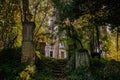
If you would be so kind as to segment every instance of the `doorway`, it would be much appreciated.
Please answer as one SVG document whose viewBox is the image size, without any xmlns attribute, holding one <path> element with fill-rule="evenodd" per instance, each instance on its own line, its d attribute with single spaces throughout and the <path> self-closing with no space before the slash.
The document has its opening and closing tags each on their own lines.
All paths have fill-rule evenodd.
<svg viewBox="0 0 120 80">
<path fill-rule="evenodd" d="M 65 52 L 61 51 L 61 59 L 64 59 L 64 53 Z"/>
</svg>

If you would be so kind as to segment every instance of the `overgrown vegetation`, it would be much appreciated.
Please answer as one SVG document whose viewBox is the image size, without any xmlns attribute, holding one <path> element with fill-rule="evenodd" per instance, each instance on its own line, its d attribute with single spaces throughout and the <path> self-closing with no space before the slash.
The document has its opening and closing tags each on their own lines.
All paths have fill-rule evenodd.
<svg viewBox="0 0 120 80">
<path fill-rule="evenodd" d="M 8 50 L 3 50 L 0 54 L 1 59 L 0 62 L 0 79 L 13 80 L 34 80 L 47 80 L 45 79 L 51 80 L 55 80 L 55 76 L 54 76 L 53 72 L 55 65 L 58 62 L 55 59 L 43 57 L 39 58 L 36 58 L 36 62 L 35 66 L 31 66 L 25 63 L 26 64 L 21 64 L 20 59 L 20 49 L 6 49 Z M 71 70 L 66 72 L 66 78 L 69 80 L 112 80 L 117 79 L 115 80 L 120 80 L 119 75 L 120 77 L 120 63 L 119 61 L 111 60 L 101 59 L 93 58 L 95 59 L 91 59 L 90 67 L 88 68 L 78 67 L 80 68 L 75 69 L 71 69 Z"/>
<path fill-rule="evenodd" d="M 55 59 L 43 57 L 42 55 L 36 57 L 35 65 L 30 65 L 26 63 L 21 63 L 21 48 L 19 48 L 22 44 L 22 25 L 21 25 L 24 18 L 24 12 L 27 16 L 27 19 L 29 19 L 28 12 L 29 14 L 34 16 L 28 21 L 32 21 L 36 23 L 36 26 L 33 34 L 34 39 L 33 40 L 35 45 L 35 49 L 40 52 L 45 51 L 41 49 L 42 45 L 39 43 L 44 42 L 49 42 L 53 43 L 54 42 L 50 40 L 52 35 L 50 35 L 48 25 L 49 17 L 54 14 L 57 15 L 56 18 L 55 25 L 59 25 L 59 30 L 60 30 L 58 35 L 60 35 L 64 34 L 65 38 L 61 39 L 66 42 L 66 46 L 69 54 L 68 56 L 72 58 L 71 56 L 75 54 L 75 50 L 80 48 L 84 48 L 88 49 L 89 52 L 97 52 L 97 48 L 99 50 L 101 45 L 104 53 L 105 57 L 100 59 L 91 59 L 90 67 L 88 68 L 78 67 L 80 68 L 75 69 L 75 62 L 74 55 L 73 57 L 73 61 L 69 61 L 69 66 L 70 66 L 68 71 L 65 71 L 66 77 L 69 80 L 120 80 L 120 59 L 119 48 L 120 44 L 118 44 L 120 39 L 118 36 L 119 36 L 120 30 L 119 28 L 120 24 L 120 0 L 2 0 L 0 2 L 0 79 L 5 80 L 54 80 L 55 77 L 53 73 L 53 70 L 57 62 Z M 28 5 L 26 6 L 28 7 L 25 6 L 26 10 L 22 10 L 22 4 L 21 6 L 22 1 L 25 1 L 24 5 Z M 56 13 L 51 13 L 52 9 L 56 9 Z M 111 28 L 107 32 L 107 26 Z M 31 3 L 30 4 L 29 6 L 27 2 Z"/>
<path fill-rule="evenodd" d="M 21 70 L 21 66 L 20 61 L 21 63 L 20 58 L 20 49 L 4 49 L 6 50 L 2 50 L 0 53 L 0 79 L 14 80 L 15 78 Z"/>
<path fill-rule="evenodd" d="M 80 67 L 74 70 L 72 70 L 66 73 L 66 74 L 68 78 L 68 80 L 112 80 L 117 79 L 115 80 L 120 80 L 120 78 L 117 76 L 120 76 L 119 73 L 120 75 L 120 62 L 118 61 L 112 60 L 108 61 L 110 60 L 100 59 L 100 60 L 96 58 L 92 59 L 91 58 L 91 63 L 89 68 Z"/>
<path fill-rule="evenodd" d="M 55 66 L 54 65 L 56 64 L 56 60 L 51 58 L 47 58 L 43 56 L 44 57 L 38 58 L 36 58 L 36 62 L 35 65 L 30 65 L 26 63 L 21 63 L 21 50 L 20 48 L 18 49 L 6 49 L 1 51 L 0 54 L 0 79 L 13 80 L 33 80 L 33 79 L 37 80 L 41 80 L 50 79 L 54 78 L 54 76 L 53 72 L 52 72 Z"/>
<path fill-rule="evenodd" d="M 34 75 L 38 76 L 36 78 L 36 80 L 44 80 L 48 78 L 49 79 L 50 78 L 54 78 L 54 74 L 53 71 L 55 66 L 57 62 L 55 59 L 51 58 L 47 57 L 49 58 L 47 58 L 43 56 L 42 55 L 41 59 L 37 58 L 36 61 L 36 65 L 37 73 Z"/>
</svg>

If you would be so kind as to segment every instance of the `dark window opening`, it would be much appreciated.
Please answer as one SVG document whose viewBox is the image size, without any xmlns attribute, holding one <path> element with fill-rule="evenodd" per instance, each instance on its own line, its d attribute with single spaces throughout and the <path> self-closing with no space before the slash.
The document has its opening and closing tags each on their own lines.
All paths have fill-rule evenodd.
<svg viewBox="0 0 120 80">
<path fill-rule="evenodd" d="M 53 57 L 53 51 L 50 51 L 50 57 Z"/>
</svg>

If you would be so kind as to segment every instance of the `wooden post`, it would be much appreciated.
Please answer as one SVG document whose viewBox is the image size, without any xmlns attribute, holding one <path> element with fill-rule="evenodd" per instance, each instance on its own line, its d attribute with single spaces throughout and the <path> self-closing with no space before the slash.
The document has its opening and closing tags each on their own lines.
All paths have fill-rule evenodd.
<svg viewBox="0 0 120 80">
<path fill-rule="evenodd" d="M 27 62 L 31 64 L 33 64 L 35 59 L 35 55 L 33 41 L 33 31 L 35 26 L 34 22 L 23 22 L 22 26 L 23 24 L 23 41 L 22 50 L 22 54 L 21 61 L 23 62 Z"/>
</svg>

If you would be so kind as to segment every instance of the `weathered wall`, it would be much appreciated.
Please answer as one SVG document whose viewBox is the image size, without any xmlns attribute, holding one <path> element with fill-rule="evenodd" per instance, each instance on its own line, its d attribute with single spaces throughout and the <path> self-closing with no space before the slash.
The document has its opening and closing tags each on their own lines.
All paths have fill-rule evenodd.
<svg viewBox="0 0 120 80">
<path fill-rule="evenodd" d="M 79 49 L 78 51 L 77 49 L 76 56 L 76 68 L 81 67 L 81 66 L 84 67 L 89 66 L 89 55 L 87 50 L 85 49 Z"/>
</svg>

